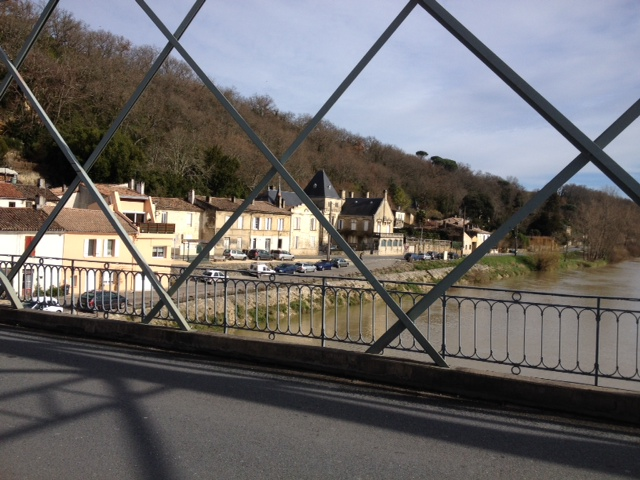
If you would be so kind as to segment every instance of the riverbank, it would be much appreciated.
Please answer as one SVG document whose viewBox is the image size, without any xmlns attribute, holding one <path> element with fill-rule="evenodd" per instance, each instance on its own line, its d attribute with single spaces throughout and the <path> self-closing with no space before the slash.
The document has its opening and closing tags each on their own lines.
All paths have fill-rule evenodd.
<svg viewBox="0 0 640 480">
<path fill-rule="evenodd" d="M 604 261 L 592 262 L 584 260 L 579 252 L 566 255 L 558 253 L 536 253 L 528 255 L 505 255 L 487 256 L 469 270 L 456 284 L 463 285 L 482 285 L 508 278 L 534 274 L 542 272 L 583 269 L 606 266 L 608 263 Z M 426 283 L 436 283 L 444 278 L 462 260 L 448 261 L 436 261 L 404 262 L 399 261 L 387 266 L 372 269 L 373 273 L 381 280 L 405 282 Z"/>
</svg>

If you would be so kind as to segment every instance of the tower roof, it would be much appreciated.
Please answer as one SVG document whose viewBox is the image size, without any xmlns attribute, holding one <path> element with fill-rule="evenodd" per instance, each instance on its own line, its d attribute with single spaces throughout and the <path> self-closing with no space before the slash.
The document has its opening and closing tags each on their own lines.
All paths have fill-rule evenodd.
<svg viewBox="0 0 640 480">
<path fill-rule="evenodd" d="M 339 199 L 341 198 L 330 181 L 324 170 L 320 170 L 313 177 L 304 190 L 307 195 L 311 198 L 330 198 Z"/>
</svg>

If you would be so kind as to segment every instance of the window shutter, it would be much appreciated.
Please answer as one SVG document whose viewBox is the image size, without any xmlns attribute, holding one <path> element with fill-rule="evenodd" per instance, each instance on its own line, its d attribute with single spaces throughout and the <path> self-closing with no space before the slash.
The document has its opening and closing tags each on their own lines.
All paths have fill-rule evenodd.
<svg viewBox="0 0 640 480">
<path fill-rule="evenodd" d="M 86 258 L 88 257 L 88 253 L 89 239 L 85 239 L 84 242 L 84 257 Z"/>
</svg>

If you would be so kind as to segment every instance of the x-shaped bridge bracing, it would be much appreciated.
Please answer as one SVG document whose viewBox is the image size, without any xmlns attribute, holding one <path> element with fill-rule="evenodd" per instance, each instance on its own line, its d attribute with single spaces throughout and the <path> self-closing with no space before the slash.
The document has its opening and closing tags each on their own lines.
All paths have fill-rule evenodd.
<svg viewBox="0 0 640 480">
<path fill-rule="evenodd" d="M 640 185 L 622 168 L 602 150 L 607 145 L 640 115 L 640 100 L 635 103 L 596 140 L 592 141 L 547 101 L 440 5 L 434 0 L 410 0 L 373 45 L 304 128 L 280 159 L 276 157 L 182 46 L 179 40 L 206 0 L 197 0 L 173 35 L 144 0 L 135 0 L 167 39 L 167 44 L 85 164 L 81 166 L 18 72 L 20 67 L 48 19 L 58 4 L 58 0 L 50 0 L 13 64 L 0 46 L 0 59 L 10 72 L 0 86 L 0 98 L 4 95 L 11 79 L 15 80 L 76 172 L 76 178 L 35 237 L 8 274 L 8 282 L 13 279 L 64 206 L 79 183 L 83 182 L 106 216 L 159 296 L 159 301 L 148 313 L 144 320 L 148 324 L 165 305 L 181 329 L 189 330 L 189 326 L 171 298 L 190 276 L 239 217 L 269 184 L 275 175 L 279 174 L 357 267 L 399 320 L 369 348 L 368 353 L 379 353 L 406 329 L 438 366 L 447 366 L 446 362 L 416 326 L 415 321 L 424 312 L 523 219 L 538 208 L 560 187 L 591 161 L 637 204 L 640 205 Z M 338 100 L 417 6 L 421 7 L 464 45 L 582 153 L 578 156 L 472 253 L 468 256 L 414 306 L 405 312 L 355 253 L 285 168 L 286 164 Z M 174 50 L 178 52 L 272 166 L 260 182 L 167 291 L 160 284 L 145 260 L 139 253 L 89 177 L 88 172 L 102 153 L 170 53 Z M 10 292 L 10 298 L 17 298 L 14 292 Z"/>
</svg>

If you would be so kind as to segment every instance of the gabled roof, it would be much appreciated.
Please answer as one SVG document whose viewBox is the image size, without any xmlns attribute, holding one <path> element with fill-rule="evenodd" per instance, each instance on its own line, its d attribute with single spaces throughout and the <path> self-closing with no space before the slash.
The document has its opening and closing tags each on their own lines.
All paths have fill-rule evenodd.
<svg viewBox="0 0 640 480">
<path fill-rule="evenodd" d="M 330 198 L 339 199 L 341 198 L 330 181 L 324 170 L 319 170 L 314 176 L 305 188 L 304 191 L 310 198 Z"/>
<path fill-rule="evenodd" d="M 24 199 L 22 193 L 17 189 L 15 184 L 9 183 L 0 182 L 0 198 L 11 199 Z"/>
<path fill-rule="evenodd" d="M 67 232 L 74 233 L 116 234 L 115 230 L 105 215 L 102 210 L 63 208 L 58 215 L 55 221 Z M 116 218 L 124 228 L 125 232 L 130 235 L 138 233 L 137 228 L 123 215 L 113 212 Z M 49 215 L 53 209 L 52 207 L 45 207 L 43 210 Z"/>
<path fill-rule="evenodd" d="M 43 211 L 30 208 L 0 208 L 0 231 L 17 232 L 15 231 L 37 232 L 43 224 L 49 215 Z M 47 231 L 52 232 L 62 232 L 63 228 L 55 220 Z"/>
<path fill-rule="evenodd" d="M 59 197 L 53 193 L 50 189 L 45 187 L 43 188 L 33 185 L 15 184 L 16 189 L 22 194 L 24 199 L 35 201 L 37 195 L 43 196 L 47 202 L 57 202 L 59 199 Z"/>
<path fill-rule="evenodd" d="M 196 212 L 202 212 L 202 208 L 187 201 L 179 198 L 152 197 L 157 210 L 181 211 Z"/>
<path fill-rule="evenodd" d="M 212 209 L 218 211 L 235 212 L 241 205 L 244 199 L 236 199 L 235 202 L 228 198 L 196 196 L 197 205 L 205 209 Z M 247 207 L 246 212 L 249 213 L 267 213 L 285 215 L 292 215 L 288 210 L 279 208 L 265 201 L 256 201 Z"/>
<path fill-rule="evenodd" d="M 342 208 L 340 215 L 347 216 L 373 216 L 379 209 L 384 199 L 382 198 L 346 198 Z"/>
<path fill-rule="evenodd" d="M 120 198 L 124 198 L 138 200 L 146 200 L 149 196 L 145 194 L 141 194 L 125 185 L 119 184 L 95 184 L 96 188 L 100 194 L 104 197 L 109 197 L 113 192 L 117 192 L 119 194 Z"/>
</svg>

